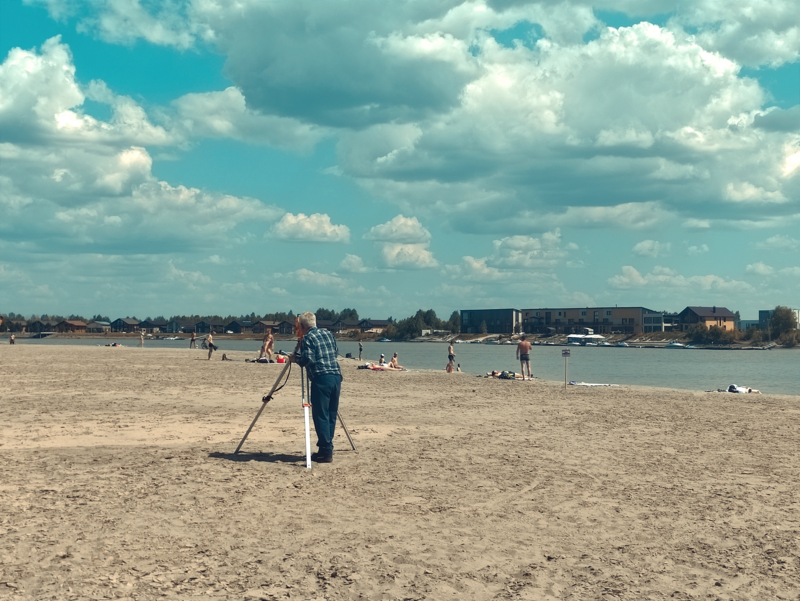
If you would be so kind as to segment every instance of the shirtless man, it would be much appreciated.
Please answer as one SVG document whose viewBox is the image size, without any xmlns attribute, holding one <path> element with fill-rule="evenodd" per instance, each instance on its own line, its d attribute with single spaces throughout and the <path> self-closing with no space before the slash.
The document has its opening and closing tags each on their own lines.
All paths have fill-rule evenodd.
<svg viewBox="0 0 800 601">
<path fill-rule="evenodd" d="M 532 347 L 531 343 L 527 341 L 525 336 L 522 336 L 518 345 L 516 353 L 518 361 L 520 360 L 523 379 L 525 381 L 525 367 L 527 365 L 528 379 L 532 380 L 530 364 L 530 351 Z"/>
<path fill-rule="evenodd" d="M 448 353 L 448 361 L 450 362 L 454 362 L 455 358 L 456 355 L 455 355 L 452 342 L 450 344 L 449 342 Z"/>
<path fill-rule="evenodd" d="M 394 368 L 399 370 L 403 370 L 404 368 L 398 364 L 398 356 L 396 352 L 395 352 L 391 360 L 389 365 Z"/>
<path fill-rule="evenodd" d="M 192 349 L 192 348 L 196 349 L 197 348 L 196 343 L 196 335 L 195 331 L 192 331 L 191 335 L 190 344 L 189 348 Z"/>
<path fill-rule="evenodd" d="M 211 358 L 212 352 L 218 348 L 213 344 L 213 335 L 212 337 L 213 332 L 211 332 L 207 335 L 206 340 L 206 341 L 208 348 L 208 360 L 212 359 Z"/>
</svg>

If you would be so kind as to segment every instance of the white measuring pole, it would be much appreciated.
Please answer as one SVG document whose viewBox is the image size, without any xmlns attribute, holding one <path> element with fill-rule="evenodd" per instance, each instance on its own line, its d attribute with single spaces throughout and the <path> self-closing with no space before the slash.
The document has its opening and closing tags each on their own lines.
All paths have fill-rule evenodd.
<svg viewBox="0 0 800 601">
<path fill-rule="evenodd" d="M 304 409 L 305 433 L 306 463 L 307 469 L 312 469 L 311 456 L 310 427 L 309 418 L 309 413 L 310 403 L 307 402 L 306 397 L 306 383 L 305 370 L 301 368 L 301 383 L 302 405 Z M 310 384 L 307 390 L 310 398 Z"/>
<path fill-rule="evenodd" d="M 304 410 L 305 428 L 305 436 L 306 458 L 306 465 L 307 469 L 312 469 L 311 458 L 311 445 L 310 436 L 309 413 L 309 409 L 310 405 L 306 403 L 304 398 L 303 406 Z"/>
</svg>

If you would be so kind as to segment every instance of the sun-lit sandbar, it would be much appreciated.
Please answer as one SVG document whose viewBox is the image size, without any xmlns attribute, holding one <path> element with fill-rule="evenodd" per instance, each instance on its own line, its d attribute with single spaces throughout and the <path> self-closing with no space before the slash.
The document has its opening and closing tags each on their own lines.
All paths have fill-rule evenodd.
<svg viewBox="0 0 800 601">
<path fill-rule="evenodd" d="M 441 372 L 371 372 L 345 359 L 342 411 L 358 450 L 354 452 L 338 429 L 334 462 L 306 470 L 298 371 L 269 404 L 238 455 L 233 452 L 282 366 L 245 363 L 246 352 L 232 352 L 233 362 L 206 361 L 203 350 L 61 346 L 1 346 L 0 357 L 3 391 L 0 406 L 0 502 L 3 506 L 0 573 L 5 598 L 130 599 L 323 598 L 549 598 L 652 597 L 794 598 L 797 594 L 798 439 L 800 424 L 799 397 L 710 393 L 630 387 L 564 389 L 563 383 L 505 381 Z"/>
</svg>

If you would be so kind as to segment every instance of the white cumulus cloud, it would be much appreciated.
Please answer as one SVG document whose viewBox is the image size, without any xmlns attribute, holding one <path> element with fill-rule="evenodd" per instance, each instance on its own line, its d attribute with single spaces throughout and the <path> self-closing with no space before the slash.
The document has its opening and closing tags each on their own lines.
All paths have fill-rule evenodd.
<svg viewBox="0 0 800 601">
<path fill-rule="evenodd" d="M 747 265 L 746 272 L 762 276 L 768 276 L 774 274 L 775 270 L 774 268 L 760 261 Z"/>
<path fill-rule="evenodd" d="M 669 254 L 671 247 L 671 243 L 663 243 L 653 240 L 643 240 L 635 245 L 633 248 L 633 253 L 639 256 L 643 256 L 655 258 Z"/>
<path fill-rule="evenodd" d="M 334 225 L 328 215 L 317 213 L 308 216 L 302 213 L 295 214 L 287 213 L 273 227 L 269 234 L 279 239 L 311 242 L 347 243 L 350 239 L 350 229 L 344 225 Z"/>
<path fill-rule="evenodd" d="M 417 244 L 385 243 L 381 249 L 381 255 L 387 267 L 394 268 L 406 268 L 417 269 L 437 267 L 438 263 L 429 249 L 426 244 Z"/>
<path fill-rule="evenodd" d="M 364 235 L 364 239 L 379 241 L 413 244 L 414 243 L 418 244 L 430 242 L 431 237 L 430 232 L 425 228 L 422 225 L 416 217 L 407 218 L 401 214 L 397 216 L 385 223 L 374 226 Z"/>
</svg>

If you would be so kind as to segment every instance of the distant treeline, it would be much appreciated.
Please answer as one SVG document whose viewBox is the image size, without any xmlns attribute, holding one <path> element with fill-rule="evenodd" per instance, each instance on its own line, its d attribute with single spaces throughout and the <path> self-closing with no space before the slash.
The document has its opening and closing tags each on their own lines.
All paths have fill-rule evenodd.
<svg viewBox="0 0 800 601">
<path fill-rule="evenodd" d="M 389 324 L 384 335 L 393 339 L 405 340 L 419 337 L 423 330 L 444 330 L 454 333 L 460 332 L 460 313 L 455 310 L 447 321 L 438 318 L 434 310 L 424 310 L 420 309 L 414 315 L 398 321 L 388 317 Z M 296 316 L 291 310 L 287 312 L 277 312 L 260 315 L 255 313 L 240 315 L 173 315 L 168 318 L 161 315 L 140 319 L 134 315 L 128 315 L 124 317 L 141 321 L 149 320 L 170 322 L 174 320 L 183 323 L 196 323 L 202 321 L 222 322 L 226 324 L 236 320 L 253 322 L 262 321 L 287 321 L 294 322 Z M 108 315 L 97 314 L 90 317 L 73 314 L 68 316 L 52 314 L 32 315 L 27 316 L 11 312 L 7 316 L 7 322 L 3 323 L 3 330 L 12 331 L 20 331 L 22 326 L 14 323 L 22 321 L 32 322 L 38 320 L 56 322 L 67 320 L 78 320 L 87 323 L 94 321 L 112 322 L 117 318 L 111 319 Z M 340 320 L 359 321 L 359 314 L 355 308 L 346 308 L 339 312 L 321 307 L 314 312 L 318 320 Z"/>
</svg>

